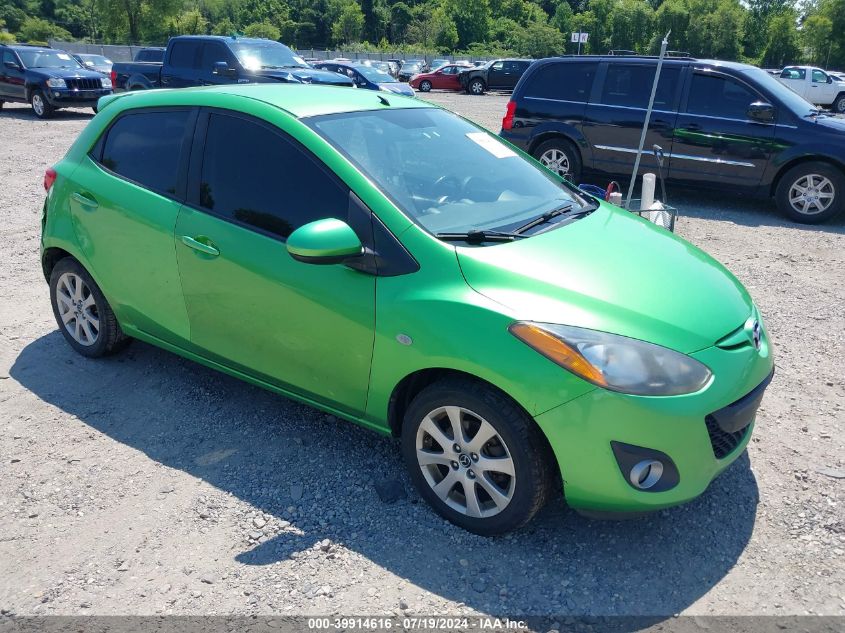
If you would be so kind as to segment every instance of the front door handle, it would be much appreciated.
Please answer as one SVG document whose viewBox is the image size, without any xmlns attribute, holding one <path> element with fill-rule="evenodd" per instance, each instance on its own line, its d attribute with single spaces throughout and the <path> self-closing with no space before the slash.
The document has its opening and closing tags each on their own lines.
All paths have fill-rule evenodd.
<svg viewBox="0 0 845 633">
<path fill-rule="evenodd" d="M 221 252 L 206 238 L 200 238 L 206 240 L 208 243 L 203 242 L 189 236 L 181 236 L 181 242 L 190 248 L 211 256 L 218 256 Z"/>
<path fill-rule="evenodd" d="M 74 200 L 84 207 L 91 209 L 96 209 L 98 206 L 98 202 L 95 200 L 79 192 L 73 192 L 71 196 L 73 200 Z"/>
</svg>

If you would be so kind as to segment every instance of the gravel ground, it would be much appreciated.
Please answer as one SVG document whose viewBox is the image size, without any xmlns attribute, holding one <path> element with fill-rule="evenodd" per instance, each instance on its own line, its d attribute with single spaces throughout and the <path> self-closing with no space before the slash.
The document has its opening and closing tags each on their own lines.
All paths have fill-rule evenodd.
<svg viewBox="0 0 845 633">
<path fill-rule="evenodd" d="M 0 425 L 0 611 L 21 614 L 470 614 L 698 614 L 845 614 L 845 451 L 842 444 L 845 395 L 845 219 L 816 229 L 790 224 L 774 214 L 771 203 L 670 192 L 683 214 L 676 231 L 726 264 L 749 287 L 764 315 L 775 344 L 778 372 L 764 400 L 750 449 L 699 499 L 682 507 L 627 522 L 594 522 L 575 514 L 556 498 L 526 530 L 501 538 L 485 540 L 444 523 L 420 501 L 403 472 L 397 443 L 139 342 L 118 357 L 94 362 L 75 355 L 56 330 L 37 256 L 43 170 L 60 158 L 91 115 L 71 110 L 46 123 L 34 119 L 26 108 L 7 105 L 0 115 L 0 236 Z M 507 97 L 432 93 L 429 97 L 497 131 Z"/>
</svg>

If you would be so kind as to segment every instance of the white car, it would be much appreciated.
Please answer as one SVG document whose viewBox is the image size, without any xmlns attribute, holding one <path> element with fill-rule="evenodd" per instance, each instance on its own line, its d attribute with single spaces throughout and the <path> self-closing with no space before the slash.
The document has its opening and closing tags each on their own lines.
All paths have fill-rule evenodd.
<svg viewBox="0 0 845 633">
<path fill-rule="evenodd" d="M 830 106 L 833 111 L 840 113 L 845 113 L 845 83 L 819 68 L 808 66 L 788 66 L 781 71 L 778 80 L 811 103 L 818 105 Z"/>
</svg>

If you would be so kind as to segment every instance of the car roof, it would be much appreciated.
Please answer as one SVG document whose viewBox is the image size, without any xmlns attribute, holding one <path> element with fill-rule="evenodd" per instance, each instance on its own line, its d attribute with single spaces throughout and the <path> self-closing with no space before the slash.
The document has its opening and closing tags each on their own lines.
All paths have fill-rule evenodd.
<svg viewBox="0 0 845 633">
<path fill-rule="evenodd" d="M 188 39 L 208 41 L 209 40 L 213 40 L 223 42 L 239 43 L 258 44 L 279 44 L 284 45 L 277 41 L 263 38 L 255 38 L 212 35 L 181 35 L 171 39 L 188 40 Z"/>
<path fill-rule="evenodd" d="M 52 47 L 35 46 L 23 44 L 11 44 L 6 46 L 12 50 L 25 51 L 48 52 L 64 52 L 66 51 L 50 48 Z"/>
<path fill-rule="evenodd" d="M 156 107 L 174 105 L 192 105 L 213 107 L 218 105 L 216 95 L 231 103 L 227 97 L 236 97 L 242 99 L 247 107 L 250 100 L 262 102 L 281 109 L 298 118 L 329 114 L 374 110 L 382 110 L 388 107 L 399 108 L 437 108 L 432 104 L 409 97 L 366 90 L 357 90 L 347 87 L 268 83 L 236 84 L 149 91 L 134 91 L 119 93 L 112 100 L 120 99 L 121 109 L 137 107 Z"/>
<path fill-rule="evenodd" d="M 591 61 L 600 62 L 605 61 L 624 64 L 639 63 L 656 63 L 658 59 L 656 56 L 626 55 L 567 55 L 539 60 L 538 66 L 550 63 Z M 744 70 L 753 66 L 744 63 L 713 59 L 701 59 L 692 57 L 668 56 L 664 58 L 664 64 L 691 63 L 703 64 L 736 70 Z"/>
</svg>

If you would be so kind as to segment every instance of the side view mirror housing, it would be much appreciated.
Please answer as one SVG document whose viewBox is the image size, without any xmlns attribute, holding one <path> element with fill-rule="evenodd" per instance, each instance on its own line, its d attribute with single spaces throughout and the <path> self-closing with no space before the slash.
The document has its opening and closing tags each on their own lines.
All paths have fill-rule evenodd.
<svg viewBox="0 0 845 633">
<path fill-rule="evenodd" d="M 212 74 L 222 76 L 233 76 L 236 72 L 234 68 L 230 68 L 227 62 L 223 61 L 218 61 L 213 64 L 212 70 Z"/>
<path fill-rule="evenodd" d="M 827 78 L 827 83 L 831 84 L 833 83 L 833 79 L 832 77 L 828 75 Z"/>
<path fill-rule="evenodd" d="M 760 101 L 751 103 L 747 110 L 747 117 L 753 120 L 764 123 L 770 123 L 774 121 L 776 112 L 774 106 L 768 103 Z"/>
<path fill-rule="evenodd" d="M 333 218 L 325 218 L 302 226 L 292 232 L 287 239 L 286 247 L 288 252 L 295 260 L 305 263 L 325 265 L 340 263 L 349 258 L 362 255 L 364 251 L 362 243 L 351 227 L 343 221 Z"/>
</svg>

